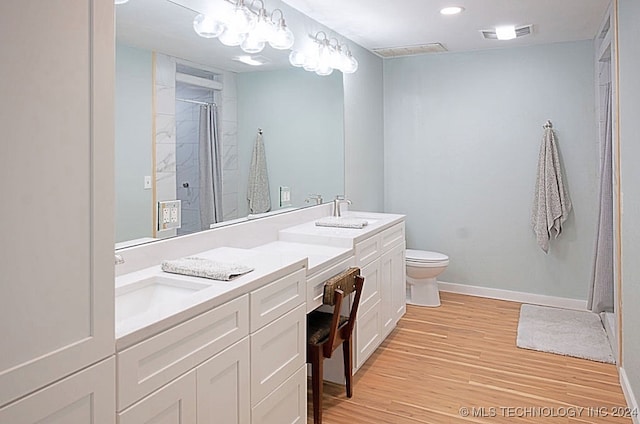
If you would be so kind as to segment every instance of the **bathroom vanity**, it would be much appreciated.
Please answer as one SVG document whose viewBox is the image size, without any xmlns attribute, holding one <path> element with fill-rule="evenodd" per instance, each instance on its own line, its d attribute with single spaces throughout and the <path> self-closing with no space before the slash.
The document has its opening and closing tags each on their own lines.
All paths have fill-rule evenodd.
<svg viewBox="0 0 640 424">
<path fill-rule="evenodd" d="M 306 314 L 321 306 L 324 280 L 352 266 L 360 267 L 366 280 L 355 329 L 354 372 L 358 370 L 391 331 L 405 310 L 404 253 L 404 219 L 403 215 L 351 213 L 370 222 L 362 229 L 315 227 L 315 220 L 328 214 L 329 204 L 191 235 L 193 248 L 189 251 L 184 237 L 118 251 L 128 269 L 116 277 L 116 300 L 117 416 L 120 424 L 144 424 L 165 417 L 163 422 L 186 422 L 263 423 L 306 422 L 307 371 L 306 362 Z M 163 273 L 153 257 L 175 258 L 175 251 L 219 261 L 240 263 L 253 267 L 254 271 L 227 282 Z M 233 240 L 234 247 L 224 246 L 199 251 L 200 238 L 208 238 L 214 245 Z M 341 361 L 335 361 L 336 370 L 328 360 L 326 373 L 338 380 L 342 372 Z M 136 291 L 152 292 L 155 288 L 156 297 L 153 301 L 133 299 Z"/>
</svg>

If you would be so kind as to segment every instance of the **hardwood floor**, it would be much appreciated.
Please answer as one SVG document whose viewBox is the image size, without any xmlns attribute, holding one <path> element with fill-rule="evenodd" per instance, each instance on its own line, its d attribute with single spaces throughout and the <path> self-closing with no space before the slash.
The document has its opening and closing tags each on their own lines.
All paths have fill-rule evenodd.
<svg viewBox="0 0 640 424">
<path fill-rule="evenodd" d="M 347 400 L 343 386 L 325 382 L 324 391 L 323 424 L 387 423 L 391 424 L 488 423 L 518 422 L 525 423 L 632 423 L 630 418 L 611 416 L 626 406 L 615 365 L 516 348 L 515 343 L 520 304 L 510 302 L 441 292 L 442 306 L 438 308 L 408 306 L 406 314 L 394 331 L 355 376 L 353 397 Z M 309 395 L 308 409 L 309 423 L 313 423 L 311 400 Z"/>
</svg>

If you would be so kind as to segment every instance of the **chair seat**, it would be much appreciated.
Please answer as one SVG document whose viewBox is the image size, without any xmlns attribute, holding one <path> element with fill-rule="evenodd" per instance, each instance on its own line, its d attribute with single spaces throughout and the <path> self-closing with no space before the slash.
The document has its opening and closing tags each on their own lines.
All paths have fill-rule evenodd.
<svg viewBox="0 0 640 424">
<path fill-rule="evenodd" d="M 322 344 L 329 336 L 331 329 L 331 325 L 333 317 L 333 313 L 329 313 L 318 311 L 313 311 L 307 315 L 307 336 L 308 344 Z M 348 317 L 340 316 L 338 328 L 340 327 L 348 321 Z"/>
</svg>

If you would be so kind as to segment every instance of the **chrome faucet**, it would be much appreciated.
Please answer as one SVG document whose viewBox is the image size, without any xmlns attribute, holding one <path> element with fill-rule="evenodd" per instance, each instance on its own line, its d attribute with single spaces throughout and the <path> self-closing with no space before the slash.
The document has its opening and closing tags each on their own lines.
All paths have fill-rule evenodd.
<svg viewBox="0 0 640 424">
<path fill-rule="evenodd" d="M 305 203 L 311 203 L 313 200 L 315 203 L 315 205 L 319 205 L 323 203 L 322 195 L 320 194 L 310 194 L 308 198 L 305 199 Z"/>
<path fill-rule="evenodd" d="M 344 197 L 344 195 L 336 195 L 336 197 L 333 202 L 334 202 L 334 212 L 333 216 L 336 217 L 340 217 L 341 215 L 341 204 L 345 203 L 349 205 L 353 203 L 352 202 Z"/>
<path fill-rule="evenodd" d="M 115 265 L 117 265 L 125 263 L 125 261 L 121 254 L 115 254 Z"/>
</svg>

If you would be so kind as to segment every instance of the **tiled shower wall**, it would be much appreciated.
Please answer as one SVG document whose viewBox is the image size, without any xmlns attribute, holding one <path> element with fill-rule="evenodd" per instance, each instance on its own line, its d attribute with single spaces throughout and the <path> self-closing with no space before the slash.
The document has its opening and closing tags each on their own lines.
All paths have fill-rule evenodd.
<svg viewBox="0 0 640 424">
<path fill-rule="evenodd" d="M 176 68 L 176 63 L 173 58 L 159 53 L 155 53 L 155 79 L 154 83 L 155 111 L 155 179 L 156 200 L 154 220 L 154 225 L 157 229 L 157 201 L 176 200 L 176 193 L 176 112 L 175 108 L 176 88 L 175 78 Z M 160 238 L 173 236 L 177 234 L 175 229 L 158 231 L 155 236 Z"/>
<path fill-rule="evenodd" d="M 237 110 L 236 73 L 226 71 L 222 73 L 223 91 L 213 99 L 208 90 L 180 84 L 176 86 L 176 59 L 156 52 L 155 71 L 155 108 L 156 188 L 156 201 L 178 199 L 182 201 L 182 228 L 177 230 L 158 231 L 157 237 L 165 237 L 189 233 L 200 230 L 198 191 L 199 187 L 198 166 L 198 147 L 199 105 L 177 102 L 175 97 L 207 101 L 215 101 L 218 106 L 218 118 L 222 140 L 223 164 L 223 216 L 225 221 L 238 218 L 238 203 L 241 196 L 238 191 L 238 179 L 239 173 L 237 139 Z M 188 182 L 189 188 L 182 187 L 184 182 Z"/>
<path fill-rule="evenodd" d="M 219 116 L 221 123 L 223 154 L 222 162 L 223 164 L 223 217 L 225 221 L 238 218 L 238 204 L 242 201 L 246 201 L 246 195 L 239 192 L 238 134 L 237 107 L 237 87 L 236 74 L 232 72 L 223 72 L 223 79 L 222 103 L 219 109 Z"/>
</svg>

